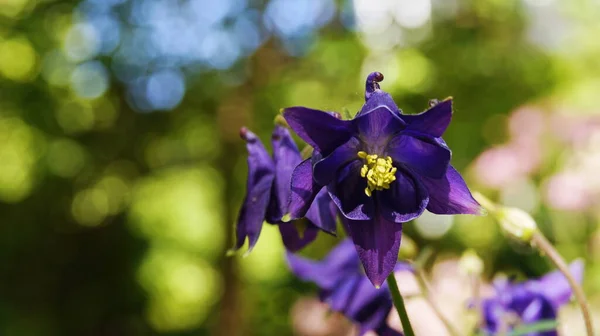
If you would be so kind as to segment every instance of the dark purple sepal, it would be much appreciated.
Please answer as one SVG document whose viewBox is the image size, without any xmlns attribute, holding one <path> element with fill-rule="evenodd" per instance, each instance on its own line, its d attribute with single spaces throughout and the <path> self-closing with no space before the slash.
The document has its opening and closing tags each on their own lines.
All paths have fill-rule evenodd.
<svg viewBox="0 0 600 336">
<path fill-rule="evenodd" d="M 450 163 L 451 155 L 451 151 L 445 146 L 439 143 L 433 138 L 426 136 L 419 136 L 411 132 L 403 132 L 390 140 L 387 147 L 387 151 L 394 161 L 399 162 L 419 174 L 434 178 L 440 178 L 444 176 Z"/>
<path fill-rule="evenodd" d="M 389 274 L 393 271 L 397 261 L 401 240 L 402 224 L 393 222 L 378 214 L 372 220 L 366 221 L 356 221 L 344 218 L 342 220 L 348 231 L 355 245 L 359 257 L 365 270 L 366 275 L 374 286 L 380 287 L 386 279 Z"/>
<path fill-rule="evenodd" d="M 316 150 L 326 155 L 330 153 L 338 147 L 346 142 L 354 133 L 351 122 L 339 119 L 326 112 L 302 107 L 291 107 L 285 109 L 283 113 L 284 117 L 292 129 L 301 138 Z"/>
<path fill-rule="evenodd" d="M 447 128 L 452 118 L 452 99 L 450 98 L 438 103 L 421 114 L 411 115 L 402 115 L 401 117 L 407 124 L 407 130 L 410 130 L 423 133 L 428 134 L 434 137 L 441 137 Z"/>
<path fill-rule="evenodd" d="M 359 159 L 358 154 L 360 142 L 356 137 L 352 137 L 347 142 L 336 149 L 329 155 L 326 157 L 322 158 L 314 163 L 313 168 L 313 177 L 318 184 L 323 185 L 327 185 L 334 179 L 340 168 L 352 161 Z"/>
<path fill-rule="evenodd" d="M 429 201 L 427 210 L 435 214 L 469 214 L 480 215 L 483 213 L 483 209 L 473 197 L 465 182 L 458 171 L 449 164 L 445 176 L 439 179 L 435 179 L 424 176 L 421 176 L 421 181 L 429 192 Z"/>
<path fill-rule="evenodd" d="M 306 215 L 306 218 L 316 227 L 332 235 L 336 235 L 336 228 L 337 224 L 336 220 L 337 214 L 337 208 L 325 188 L 323 188 L 318 193 L 315 198 Z"/>
</svg>

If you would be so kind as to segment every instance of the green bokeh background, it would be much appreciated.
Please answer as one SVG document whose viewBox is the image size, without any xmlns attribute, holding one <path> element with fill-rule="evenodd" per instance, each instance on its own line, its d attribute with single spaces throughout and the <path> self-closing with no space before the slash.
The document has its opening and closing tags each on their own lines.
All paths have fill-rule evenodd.
<svg viewBox="0 0 600 336">
<path fill-rule="evenodd" d="M 277 229 L 267 224 L 256 248 L 248 258 L 224 256 L 233 241 L 234 222 L 245 190 L 245 147 L 237 132 L 246 125 L 268 143 L 274 118 L 282 107 L 300 105 L 324 110 L 356 112 L 362 105 L 364 78 L 371 71 L 381 71 L 387 78 L 380 84 L 406 113 L 421 112 L 430 98 L 454 97 L 455 115 L 444 138 L 453 150 L 453 162 L 472 187 L 496 199 L 529 209 L 544 231 L 568 260 L 585 257 L 587 270 L 585 288 L 594 306 L 598 306 L 600 285 L 599 215 L 593 187 L 583 207 L 565 210 L 548 202 L 546 183 L 555 173 L 574 170 L 572 157 L 591 157 L 600 150 L 600 143 L 592 141 L 600 132 L 597 100 L 600 89 L 600 3 L 590 0 L 561 1 L 457 0 L 452 11 L 435 2 L 430 20 L 422 28 L 399 28 L 404 42 L 390 47 L 368 35 L 344 27 L 336 18 L 317 32 L 313 42 L 302 56 L 290 56 L 274 37 L 229 69 L 186 74 L 186 94 L 180 105 L 168 112 L 138 113 L 129 106 L 123 85 L 112 76 L 109 91 L 95 99 L 80 98 L 61 78 L 69 76 L 69 67 L 48 65 L 48 55 L 63 50 L 65 35 L 75 20 L 72 13 L 77 1 L 25 0 L 1 0 L 0 5 L 0 335 L 292 335 L 289 312 L 297 297 L 314 293 L 314 288 L 293 278 L 287 270 Z M 474 161 L 484 150 L 512 142 L 507 125 L 513 112 L 523 106 L 536 106 L 546 118 L 561 117 L 580 126 L 585 147 L 563 142 L 550 131 L 544 133 L 537 151 L 543 154 L 540 164 L 511 185 L 491 186 L 478 176 Z M 527 276 L 541 275 L 552 268 L 542 257 L 504 237 L 490 218 L 456 217 L 446 235 L 433 238 L 412 224 L 405 225 L 407 234 L 421 247 L 431 245 L 441 254 L 458 255 L 466 248 L 475 248 L 486 262 L 485 273 L 488 278 L 501 271 Z M 549 7 L 563 19 L 561 27 L 548 31 L 553 42 L 547 46 L 531 33 L 532 21 L 547 18 Z M 319 258 L 338 240 L 322 234 L 303 254 Z M 598 171 L 591 169 L 583 179 L 593 185 Z M 247 75 L 240 82 L 229 79 L 241 71 Z M 251 3 L 260 13 L 267 1 Z M 99 60 L 110 66 L 110 55 Z"/>
</svg>

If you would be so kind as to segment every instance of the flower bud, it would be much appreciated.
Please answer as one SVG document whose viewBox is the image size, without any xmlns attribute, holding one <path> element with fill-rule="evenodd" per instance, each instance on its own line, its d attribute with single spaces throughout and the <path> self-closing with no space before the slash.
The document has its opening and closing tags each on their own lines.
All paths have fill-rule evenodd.
<svg viewBox="0 0 600 336">
<path fill-rule="evenodd" d="M 534 233 L 537 231 L 537 224 L 530 214 L 520 209 L 511 207 L 504 207 L 496 204 L 478 192 L 474 192 L 473 195 L 476 200 L 491 214 L 497 219 L 501 226 L 502 230 L 512 237 L 526 243 L 530 242 Z"/>
<path fill-rule="evenodd" d="M 531 241 L 533 235 L 537 230 L 537 225 L 534 219 L 526 212 L 520 209 L 511 207 L 505 207 L 499 209 L 495 214 L 495 215 L 504 231 L 513 237 L 519 240 L 527 243 Z"/>
</svg>

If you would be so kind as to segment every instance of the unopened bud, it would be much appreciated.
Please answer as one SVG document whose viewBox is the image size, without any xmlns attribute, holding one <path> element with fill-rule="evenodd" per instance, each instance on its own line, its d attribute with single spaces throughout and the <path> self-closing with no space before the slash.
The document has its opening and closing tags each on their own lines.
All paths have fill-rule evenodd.
<svg viewBox="0 0 600 336">
<path fill-rule="evenodd" d="M 520 209 L 511 207 L 504 207 L 496 204 L 478 192 L 473 193 L 473 195 L 476 200 L 491 214 L 497 219 L 501 226 L 502 230 L 512 237 L 524 242 L 529 243 L 531 240 L 533 235 L 537 230 L 537 225 L 534 219 L 526 212 Z"/>
<path fill-rule="evenodd" d="M 527 243 L 531 241 L 533 235 L 537 230 L 537 225 L 534 219 L 525 211 L 517 208 L 509 207 L 501 208 L 495 214 L 503 230 L 510 235 L 519 240 Z"/>
<path fill-rule="evenodd" d="M 473 249 L 467 249 L 462 255 L 459 261 L 459 270 L 463 273 L 467 275 L 482 275 L 484 268 L 484 264 L 482 260 Z"/>
</svg>

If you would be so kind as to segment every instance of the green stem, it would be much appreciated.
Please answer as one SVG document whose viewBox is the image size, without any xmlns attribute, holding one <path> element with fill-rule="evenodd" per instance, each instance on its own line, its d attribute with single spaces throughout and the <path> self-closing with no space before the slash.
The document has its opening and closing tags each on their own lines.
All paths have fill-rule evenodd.
<svg viewBox="0 0 600 336">
<path fill-rule="evenodd" d="M 396 279 L 393 271 L 387 278 L 388 286 L 391 293 L 392 299 L 395 307 L 399 315 L 403 330 L 405 336 L 413 336 L 415 335 L 410 322 L 401 293 L 400 293 Z"/>
<path fill-rule="evenodd" d="M 582 289 L 570 272 L 567 264 L 559 253 L 540 231 L 536 231 L 532 237 L 532 243 L 546 255 L 566 278 L 582 311 L 583 316 L 587 333 L 588 336 L 594 336 L 591 314 L 585 295 Z"/>
</svg>

